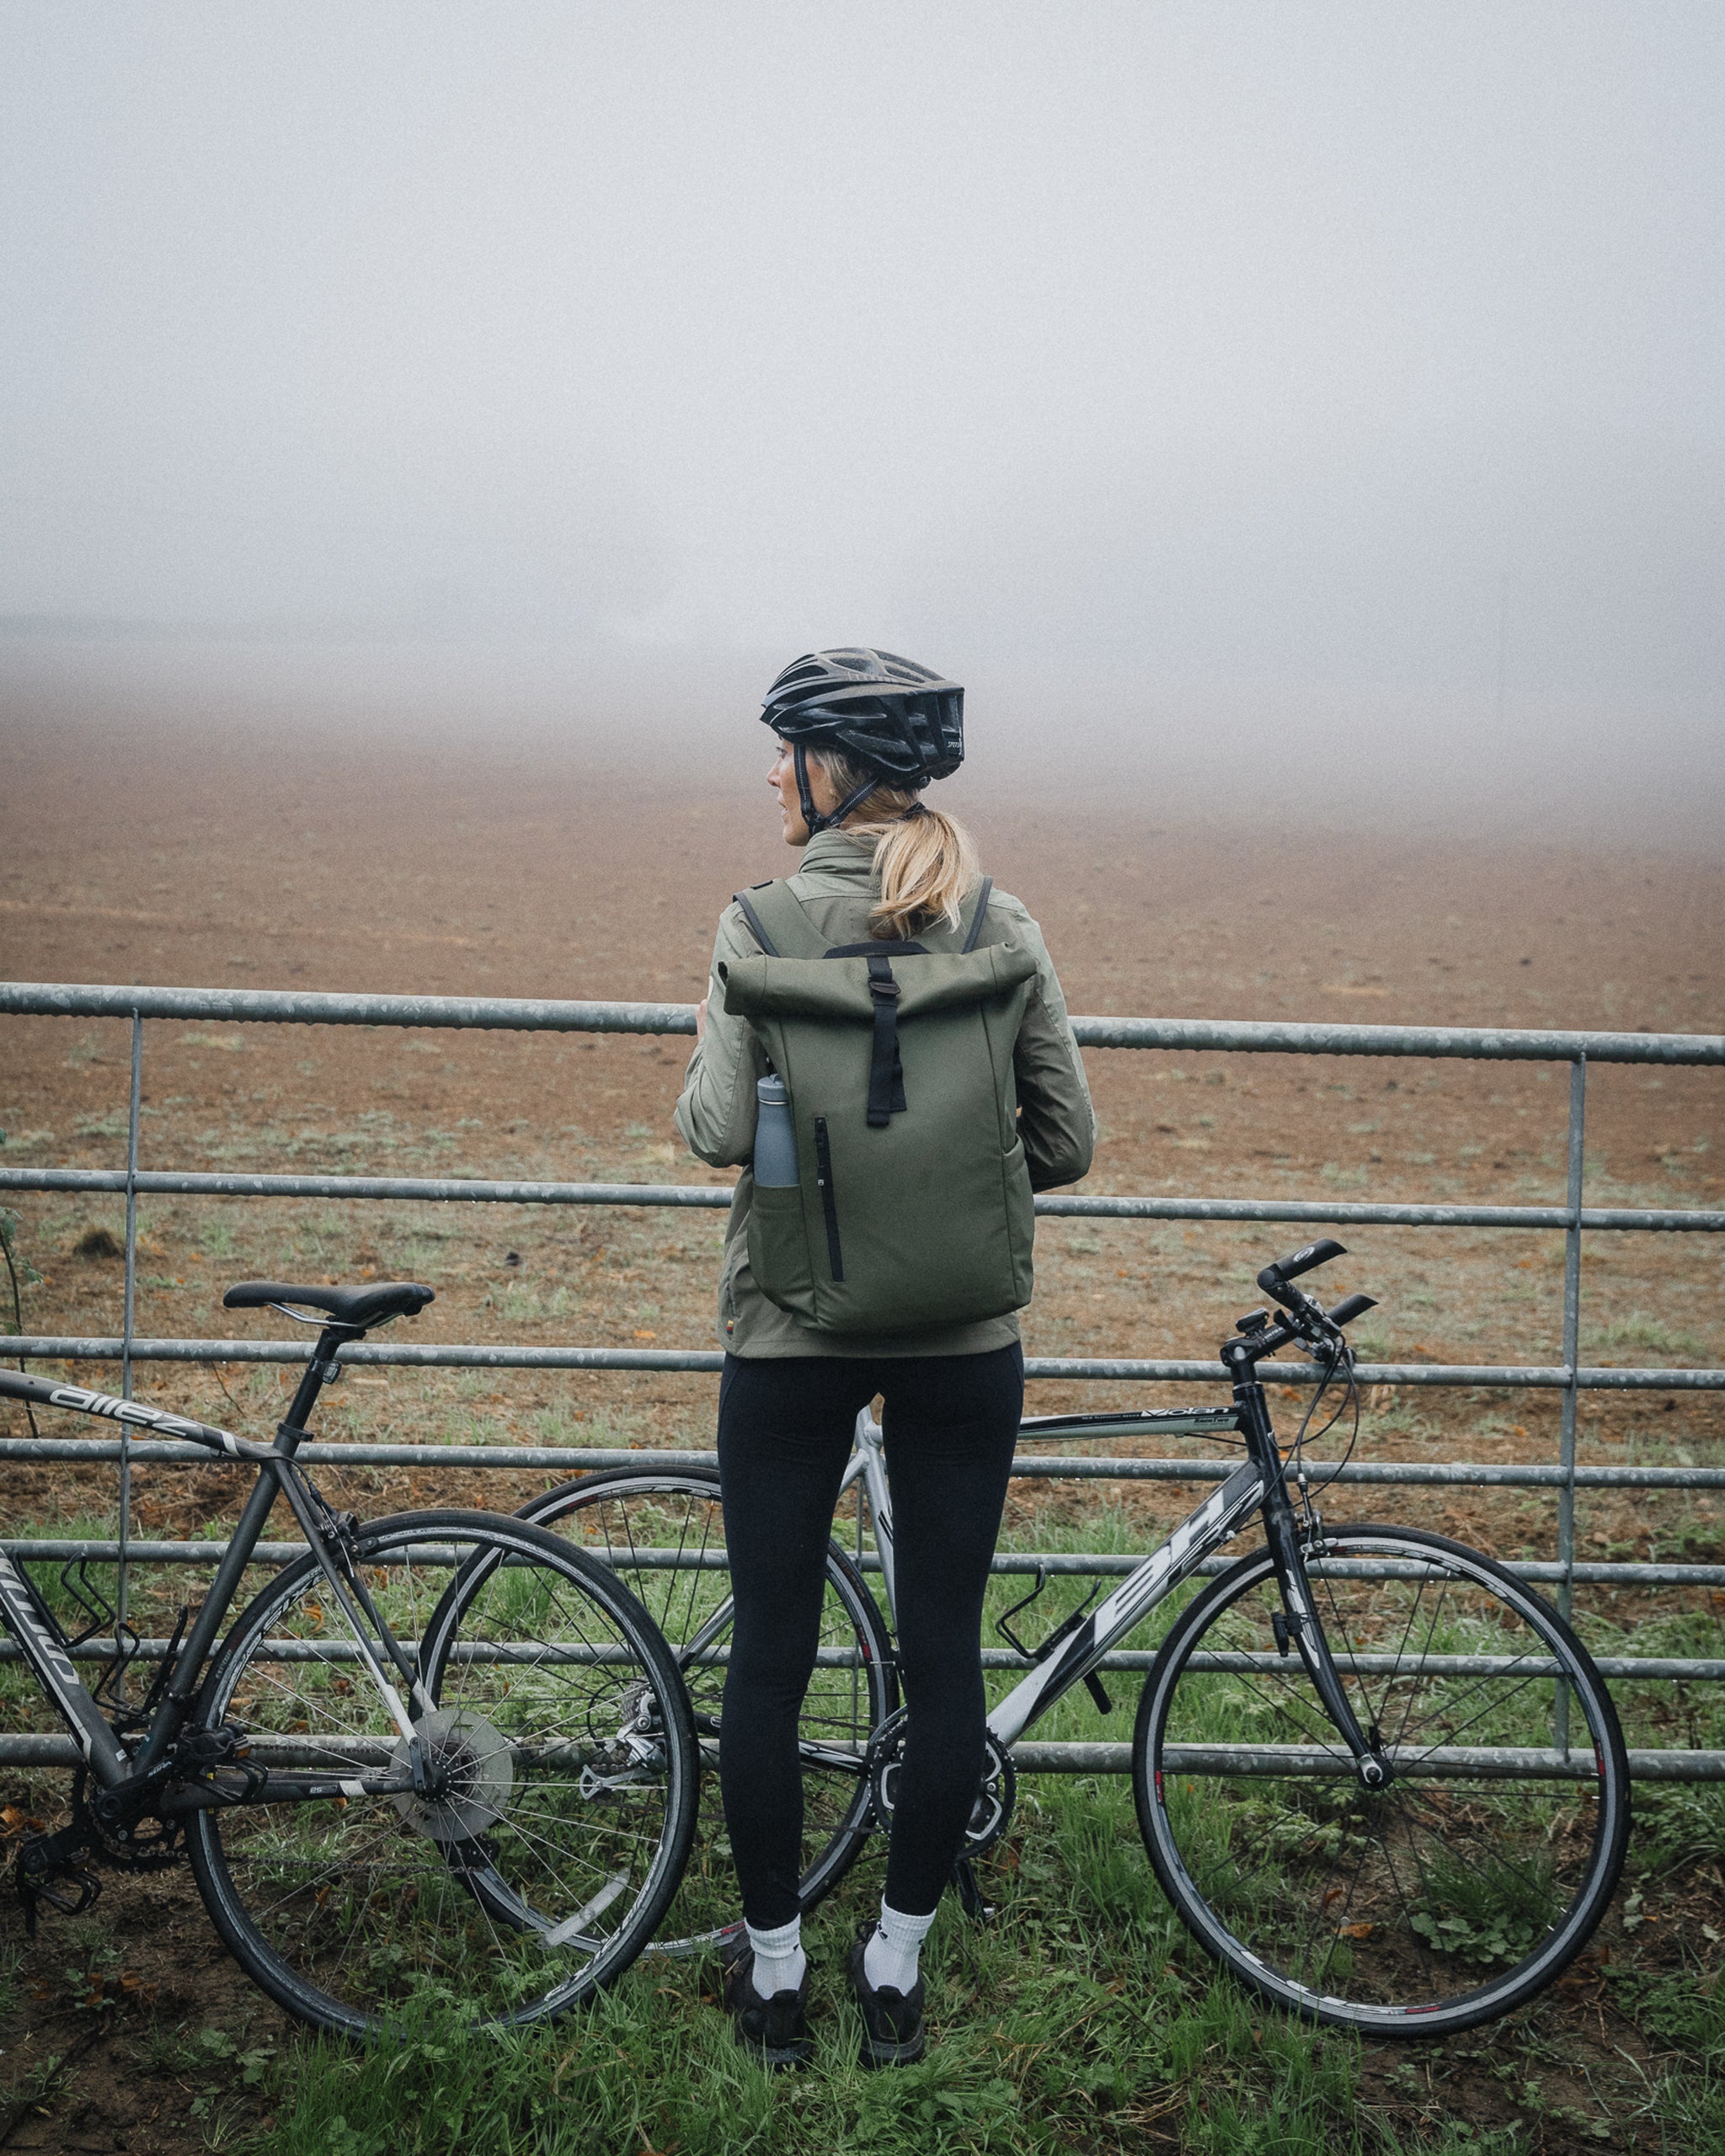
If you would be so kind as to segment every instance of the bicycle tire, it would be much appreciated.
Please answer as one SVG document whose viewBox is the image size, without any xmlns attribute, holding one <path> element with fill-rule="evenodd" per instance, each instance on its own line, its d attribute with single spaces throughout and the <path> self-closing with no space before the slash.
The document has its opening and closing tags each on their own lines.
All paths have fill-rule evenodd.
<svg viewBox="0 0 1725 2156">
<path fill-rule="evenodd" d="M 618 1977 L 647 1944 L 676 1892 L 692 1841 L 699 1758 L 681 1680 L 665 1641 L 622 1582 L 561 1538 L 506 1515 L 442 1509 L 366 1524 L 352 1549 L 361 1577 L 416 1665 L 431 1710 L 414 1699 L 416 1731 L 450 1778 L 440 1800 L 360 1794 L 356 1776 L 406 1758 L 406 1744 L 362 1668 L 323 1572 L 309 1556 L 286 1566 L 234 1624 L 200 1688 L 193 1732 L 238 1726 L 262 1766 L 350 1778 L 340 1799 L 241 1804 L 192 1815 L 188 1838 L 196 1882 L 220 1936 L 254 1982 L 303 2021 L 348 2036 L 366 2037 L 430 2006 L 457 2011 L 478 2025 L 526 2024 L 563 2012 Z"/>
<path fill-rule="evenodd" d="M 691 1665 L 681 1652 L 724 1597 L 705 1593 L 702 1582 L 724 1577 L 713 1568 L 724 1542 L 722 1500 L 717 1469 L 643 1467 L 597 1470 L 555 1488 L 520 1508 L 520 1516 L 574 1536 L 578 1545 L 618 1572 L 665 1634 L 687 1681 L 705 1767 L 695 1851 L 683 1892 L 687 1931 L 654 1943 L 657 1952 L 691 1952 L 722 1939 L 737 1927 L 737 1891 L 729 1865 L 716 1769 L 724 1662 L 715 1655 Z M 890 1642 L 873 1596 L 852 1558 L 830 1539 L 820 1646 L 822 1657 L 798 1721 L 804 1743 L 836 1747 L 857 1758 L 853 1774 L 804 1764 L 804 1846 L 798 1893 L 806 1911 L 829 1894 L 857 1860 L 873 1829 L 873 1809 L 862 1759 L 870 1737 L 897 1706 L 896 1674 Z M 681 1566 L 641 1561 L 669 1554 L 692 1561 Z"/>
<path fill-rule="evenodd" d="M 1140 1827 L 1160 1883 L 1196 1941 L 1251 1990 L 1315 2022 L 1394 2036 L 1444 2036 L 1504 2015 L 1542 1992 L 1582 1950 L 1604 1913 L 1621 1870 L 1630 1812 L 1626 1753 L 1609 1694 L 1585 1648 L 1558 1613 L 1500 1564 L 1445 1538 L 1416 1529 L 1362 1523 L 1327 1528 L 1308 1561 L 1311 1595 L 1363 1729 L 1394 1763 L 1387 1790 L 1365 1791 L 1288 1635 L 1268 1550 L 1248 1555 L 1213 1582 L 1175 1620 L 1143 1689 L 1134 1737 L 1133 1773 Z"/>
</svg>

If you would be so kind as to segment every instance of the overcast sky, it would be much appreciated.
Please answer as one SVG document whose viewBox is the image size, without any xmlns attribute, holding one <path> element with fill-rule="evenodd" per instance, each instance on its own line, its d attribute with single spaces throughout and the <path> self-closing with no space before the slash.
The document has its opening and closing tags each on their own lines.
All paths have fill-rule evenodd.
<svg viewBox="0 0 1725 2156">
<path fill-rule="evenodd" d="M 1404 773 L 1455 730 L 1526 780 L 1570 751 L 1693 812 L 1697 773 L 1717 784 L 1725 581 L 1725 11 L 1716 0 L 1194 4 L 570 0 L 25 3 L 0 6 L 0 614 L 419 633 L 530 648 L 729 697 L 739 670 L 830 642 L 878 641 L 946 668 L 1018 727 L 1056 707 L 1084 745 L 1213 723 L 1232 742 L 1268 721 L 1405 752 Z"/>
</svg>

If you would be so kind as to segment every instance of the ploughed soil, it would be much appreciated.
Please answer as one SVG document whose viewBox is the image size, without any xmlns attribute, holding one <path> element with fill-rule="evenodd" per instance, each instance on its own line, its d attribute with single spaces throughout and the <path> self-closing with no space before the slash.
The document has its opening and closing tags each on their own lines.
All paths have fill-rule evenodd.
<svg viewBox="0 0 1725 2156">
<path fill-rule="evenodd" d="M 464 750 L 181 734 L 152 739 L 23 728 L 5 751 L 0 935 L 10 979 L 693 1002 L 703 991 L 713 918 L 734 889 L 789 867 L 765 788 L 729 781 L 713 794 L 497 740 Z M 1725 874 L 1696 858 L 1161 822 L 1152 803 L 1048 809 L 958 781 L 942 796 L 977 832 L 985 864 L 1042 921 L 1075 1011 L 1319 1022 L 1717 1032 L 1725 1007 Z M 145 1027 L 141 1166 L 724 1184 L 682 1152 L 669 1119 L 689 1047 L 682 1038 L 151 1022 Z M 279 1337 L 281 1320 L 220 1310 L 232 1280 L 421 1278 L 438 1291 L 416 1339 L 709 1348 L 722 1211 L 144 1198 L 136 1322 L 140 1337 Z M 1557 1204 L 1564 1197 L 1568 1070 L 1540 1063 L 1089 1051 L 1101 1140 L 1086 1192 Z M 16 1916 L 0 1915 L 0 2148 L 195 2149 L 223 2107 L 249 2106 L 288 2031 L 220 1953 L 185 1874 L 111 1878 L 98 1909 L 24 1944 Z M 1725 1925 L 1718 1864 L 1692 1856 L 1649 1881 L 1628 1929 L 1616 1917 L 1586 1966 L 1523 2020 L 1526 2072 L 1488 2043 L 1450 2063 L 1444 2106 L 1483 2126 L 1522 2121 L 1530 2147 L 1606 2146 L 1581 2127 L 1588 2094 L 1659 2069 L 1660 2040 L 1636 2020 L 1610 1968 L 1680 1972 Z M 1045 1220 L 1028 1353 L 1203 1358 L 1253 1301 L 1257 1267 L 1315 1231 L 1301 1226 Z M 1557 1232 L 1343 1227 L 1350 1255 L 1325 1280 L 1380 1299 L 1358 1331 L 1372 1362 L 1555 1364 L 1562 1359 L 1563 1241 Z M 708 1374 L 367 1370 L 327 1396 L 323 1435 L 593 1446 L 709 1444 L 716 1380 Z M 1594 1064 L 1589 1075 L 1585 1197 L 1590 1204 L 1725 1207 L 1725 1093 L 1714 1070 Z M 126 1022 L 8 1017 L 0 1033 L 0 1166 L 124 1166 L 130 1060 Z M 1661 1367 L 1725 1364 L 1717 1238 L 1599 1232 L 1585 1239 L 1582 1361 Z M 111 1337 L 121 1329 L 120 1197 L 0 1193 L 13 1213 L 20 1331 Z M 1558 1450 L 1555 1392 L 1401 1387 L 1368 1399 L 1356 1458 L 1550 1461 Z M 1354 1488 L 1333 1493 L 1332 1513 L 1414 1520 L 1512 1556 L 1556 1555 L 1558 1511 L 1549 1492 Z M 1581 1460 L 1725 1463 L 1718 1394 L 1648 1391 L 1583 1395 Z M 1725 1563 L 1725 1503 L 1706 1492 L 1582 1494 L 1578 1555 Z M 1007 1531 L 1024 1547 L 1057 1524 L 1070 1546 L 1103 1507 L 1148 1535 L 1194 1501 L 1194 1485 L 1018 1484 Z M 1717 1652 L 1718 1589 L 1578 1587 L 1578 1620 L 1602 1649 L 1651 1623 L 1672 1652 Z M 113 1466 L 0 1465 L 4 1531 L 114 1533 Z M 280 1416 L 288 1372 L 142 1363 L 139 1396 L 257 1433 Z M 433 1502 L 512 1506 L 552 1476 L 459 1469 L 335 1471 L 321 1479 L 361 1511 Z M 231 1518 L 243 1486 L 230 1470 L 145 1465 L 135 1474 L 135 1533 L 174 1540 Z M 1714 1687 L 1664 1685 L 1627 1703 L 1632 1743 L 1720 1743 Z M 1038 1381 L 1031 1412 L 1199 1397 L 1201 1386 Z M 57 1810 L 61 1778 L 0 1774 L 0 1833 Z M 1386 2107 L 1439 2100 L 1390 2052 L 1372 2067 Z M 182 1566 L 140 1573 L 136 1607 L 164 1618 L 186 1590 Z M 1610 2145 L 1659 2147 L 1625 2092 Z M 6 1726 L 48 1726 L 3 1672 Z M 103 1430 L 51 1415 L 45 1433 Z M 72 1373 L 115 1387 L 116 1364 Z"/>
</svg>

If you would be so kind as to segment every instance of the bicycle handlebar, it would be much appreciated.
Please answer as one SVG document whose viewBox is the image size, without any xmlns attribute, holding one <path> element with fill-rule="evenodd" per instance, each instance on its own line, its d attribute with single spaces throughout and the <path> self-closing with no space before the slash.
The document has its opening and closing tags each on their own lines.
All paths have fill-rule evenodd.
<svg viewBox="0 0 1725 2156">
<path fill-rule="evenodd" d="M 1345 1247 L 1332 1239 L 1324 1238 L 1315 1241 L 1265 1267 L 1257 1277 L 1259 1289 L 1285 1307 L 1295 1307 L 1288 1291 L 1288 1283 L 1300 1275 L 1346 1254 Z"/>
</svg>

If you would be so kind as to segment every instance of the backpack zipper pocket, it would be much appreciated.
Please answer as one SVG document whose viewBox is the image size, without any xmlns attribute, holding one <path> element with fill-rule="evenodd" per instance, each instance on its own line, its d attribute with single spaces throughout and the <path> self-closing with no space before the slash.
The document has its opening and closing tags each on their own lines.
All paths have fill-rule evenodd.
<svg viewBox="0 0 1725 2156">
<path fill-rule="evenodd" d="M 820 1190 L 825 1228 L 830 1277 L 835 1283 L 842 1283 L 844 1276 L 827 1120 L 819 1116 L 814 1120 L 814 1130 L 818 1186 Z"/>
</svg>

